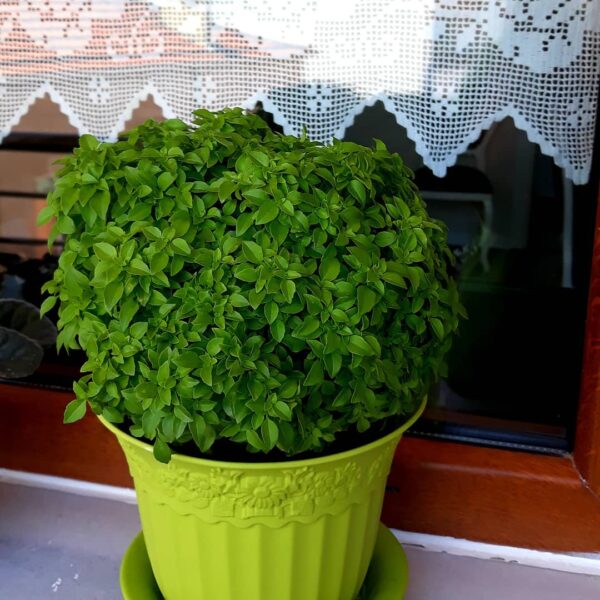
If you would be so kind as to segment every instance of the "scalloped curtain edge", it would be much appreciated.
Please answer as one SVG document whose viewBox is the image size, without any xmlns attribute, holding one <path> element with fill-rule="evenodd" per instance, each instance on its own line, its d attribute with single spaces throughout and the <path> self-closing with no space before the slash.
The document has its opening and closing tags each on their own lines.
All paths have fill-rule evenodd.
<svg viewBox="0 0 600 600">
<path fill-rule="evenodd" d="M 438 177 L 444 177 L 448 169 L 456 164 L 459 156 L 487 130 L 494 124 L 508 117 L 512 118 L 517 128 L 525 133 L 529 141 L 537 145 L 542 153 L 552 158 L 557 166 L 564 169 L 566 177 L 576 185 L 583 185 L 588 182 L 590 170 L 576 170 L 567 161 L 558 148 L 551 144 L 529 120 L 513 106 L 509 106 L 488 116 L 443 162 L 435 162 L 427 159 L 429 154 L 421 136 L 406 115 L 394 108 L 392 100 L 387 94 L 382 93 L 371 96 L 357 103 L 348 113 L 333 137 L 342 138 L 365 108 L 372 106 L 378 101 L 382 102 L 387 112 L 393 115 L 399 125 L 406 129 L 408 138 L 415 143 L 415 148 L 425 165 Z M 44 83 L 22 104 L 0 132 L 0 145 L 3 140 L 29 111 L 32 105 L 46 94 L 59 108 L 79 134 L 92 133 L 81 122 L 76 112 L 49 83 Z M 108 136 L 98 136 L 105 141 L 115 141 L 137 108 L 151 96 L 166 118 L 174 118 L 178 116 L 153 83 L 148 83 L 133 97 L 116 121 L 115 125 Z M 270 99 L 267 93 L 257 92 L 241 103 L 241 107 L 248 110 L 254 108 L 257 102 L 261 102 L 266 111 L 272 114 L 275 122 L 282 127 L 285 134 L 290 135 L 299 134 L 288 121 L 281 110 Z"/>
</svg>

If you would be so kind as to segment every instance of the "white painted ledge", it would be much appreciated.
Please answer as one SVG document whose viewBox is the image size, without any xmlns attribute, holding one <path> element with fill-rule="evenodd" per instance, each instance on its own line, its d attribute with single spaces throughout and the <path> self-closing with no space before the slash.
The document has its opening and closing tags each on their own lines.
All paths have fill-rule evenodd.
<svg viewBox="0 0 600 600">
<path fill-rule="evenodd" d="M 0 468 L 0 483 L 4 483 L 49 490 L 108 500 L 118 501 L 130 504 L 137 504 L 135 491 L 129 488 L 93 483 L 79 480 Z"/>
<path fill-rule="evenodd" d="M 570 554 L 546 552 L 507 546 L 488 544 L 461 539 L 418 533 L 391 530 L 403 545 L 424 551 L 446 553 L 451 555 L 504 562 L 571 573 L 600 576 L 600 555 L 586 556 Z M 87 482 L 73 479 L 4 469 L 0 468 L 0 482 L 98 498 L 132 504 L 137 503 L 134 489 Z"/>
<path fill-rule="evenodd" d="M 547 552 L 515 547 L 490 544 L 461 539 L 418 533 L 401 531 L 393 529 L 396 538 L 406 547 L 416 548 L 424 551 L 441 552 L 453 555 L 488 560 L 493 560 L 521 565 L 571 573 L 600 576 L 600 555 L 583 556 L 575 554 Z"/>
</svg>

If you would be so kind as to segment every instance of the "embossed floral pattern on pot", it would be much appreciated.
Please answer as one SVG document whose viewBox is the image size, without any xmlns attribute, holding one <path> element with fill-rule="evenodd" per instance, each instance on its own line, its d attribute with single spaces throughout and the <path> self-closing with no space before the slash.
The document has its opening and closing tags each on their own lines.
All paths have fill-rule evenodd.
<svg viewBox="0 0 600 600">
<path fill-rule="evenodd" d="M 345 510 L 351 504 L 363 501 L 377 479 L 385 476 L 389 470 L 396 441 L 369 462 L 347 460 L 344 464 L 334 463 L 312 468 L 305 466 L 286 469 L 275 474 L 264 471 L 244 471 L 240 469 L 210 467 L 189 469 L 173 460 L 167 465 L 157 464 L 151 453 L 144 455 L 128 453 L 129 466 L 137 488 L 151 492 L 165 502 L 175 500 L 182 512 L 191 512 L 210 521 L 235 520 L 287 519 L 296 517 L 301 520 L 318 518 L 324 514 Z"/>
</svg>

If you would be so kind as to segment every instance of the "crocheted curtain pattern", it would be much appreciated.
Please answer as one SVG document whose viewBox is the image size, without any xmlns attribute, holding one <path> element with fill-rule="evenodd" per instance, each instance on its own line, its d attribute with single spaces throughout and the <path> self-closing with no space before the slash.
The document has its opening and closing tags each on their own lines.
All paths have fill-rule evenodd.
<svg viewBox="0 0 600 600">
<path fill-rule="evenodd" d="M 406 130 L 426 164 L 440 177 L 485 128 L 508 116 L 578 184 L 588 181 L 593 148 L 600 67 L 600 1 L 594 0 L 291 0 L 0 0 L 0 135 L 6 135 L 39 96 L 48 93 L 80 132 L 89 132 L 103 139 L 114 139 L 140 101 L 151 95 L 166 115 L 189 119 L 194 108 L 218 109 L 227 106 L 254 107 L 259 100 L 289 134 L 306 130 L 310 137 L 326 142 L 340 136 L 364 108 L 380 100 Z"/>
</svg>

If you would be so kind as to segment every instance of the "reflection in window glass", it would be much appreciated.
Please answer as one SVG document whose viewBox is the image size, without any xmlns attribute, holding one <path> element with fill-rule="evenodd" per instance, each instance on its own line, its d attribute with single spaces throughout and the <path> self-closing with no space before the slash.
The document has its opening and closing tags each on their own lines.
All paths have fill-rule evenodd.
<svg viewBox="0 0 600 600">
<path fill-rule="evenodd" d="M 449 374 L 432 392 L 427 417 L 417 427 L 423 434 L 510 446 L 516 444 L 542 449 L 566 450 L 578 398 L 591 245 L 594 229 L 595 193 L 597 182 L 576 189 L 562 175 L 562 171 L 517 129 L 510 118 L 496 124 L 471 145 L 442 179 L 434 176 L 422 163 L 406 133 L 379 104 L 358 118 L 346 137 L 367 144 L 372 137 L 383 139 L 389 147 L 399 152 L 411 167 L 431 215 L 447 223 L 450 244 L 456 256 L 456 272 L 469 320 L 464 322 L 449 357 Z"/>
</svg>

